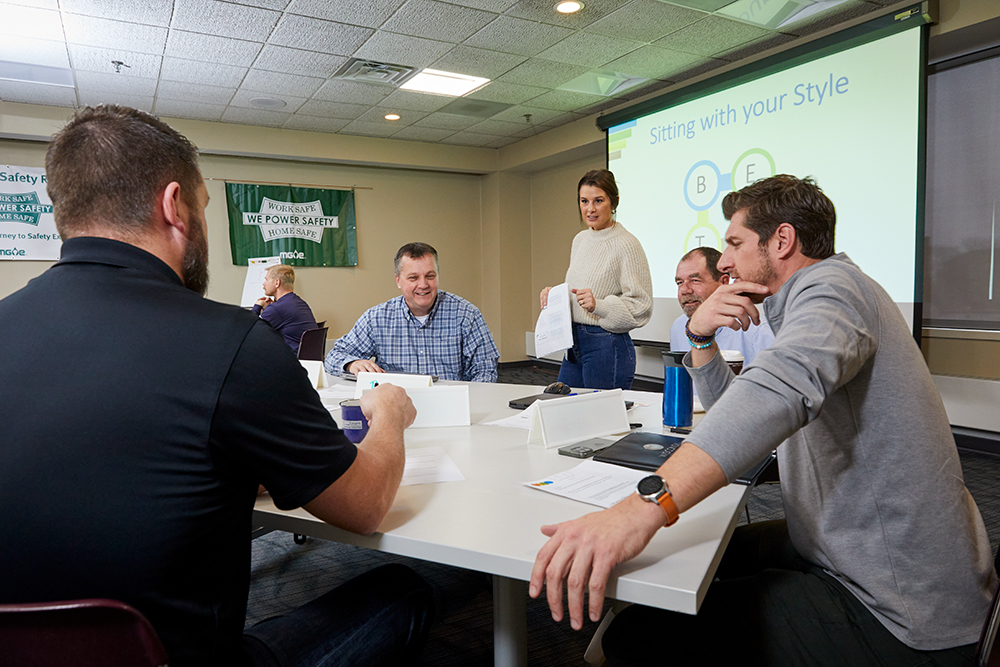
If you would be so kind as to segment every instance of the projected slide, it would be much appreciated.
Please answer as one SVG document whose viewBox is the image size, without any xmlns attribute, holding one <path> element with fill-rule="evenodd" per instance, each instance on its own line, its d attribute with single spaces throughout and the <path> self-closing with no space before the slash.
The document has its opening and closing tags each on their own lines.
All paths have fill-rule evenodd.
<svg viewBox="0 0 1000 667">
<path fill-rule="evenodd" d="M 920 30 L 913 29 L 824 57 L 612 127 L 608 131 L 609 168 L 615 173 L 622 196 L 617 218 L 640 239 L 650 261 L 657 309 L 665 306 L 677 314 L 674 272 L 679 258 L 694 247 L 707 245 L 723 250 L 727 223 L 720 210 L 724 194 L 763 177 L 781 173 L 814 177 L 836 206 L 838 216 L 836 250 L 845 252 L 888 290 L 910 319 L 914 297 L 920 73 Z M 657 326 L 634 335 L 638 339 L 667 340 L 661 317 Z"/>
</svg>

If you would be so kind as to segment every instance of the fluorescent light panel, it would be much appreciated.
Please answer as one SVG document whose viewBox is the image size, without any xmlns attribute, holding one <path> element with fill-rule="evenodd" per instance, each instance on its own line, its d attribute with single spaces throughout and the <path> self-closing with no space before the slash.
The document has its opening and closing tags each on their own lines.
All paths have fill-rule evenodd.
<svg viewBox="0 0 1000 667">
<path fill-rule="evenodd" d="M 0 60 L 0 80 L 16 81 L 73 88 L 74 86 L 72 71 L 70 69 Z"/>
<path fill-rule="evenodd" d="M 458 97 L 469 93 L 480 88 L 490 81 L 486 78 L 470 76 L 430 69 L 425 69 L 400 86 L 401 89 L 434 94 Z"/>
</svg>

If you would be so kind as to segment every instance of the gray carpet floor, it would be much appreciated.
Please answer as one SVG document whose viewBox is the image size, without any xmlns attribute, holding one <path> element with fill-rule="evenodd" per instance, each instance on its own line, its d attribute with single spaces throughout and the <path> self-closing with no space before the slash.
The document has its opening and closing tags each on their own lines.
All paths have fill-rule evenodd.
<svg viewBox="0 0 1000 667">
<path fill-rule="evenodd" d="M 385 563 L 404 562 L 424 577 L 435 589 L 437 619 L 424 654 L 423 664 L 434 667 L 492 665 L 492 591 L 490 578 L 483 574 L 437 564 L 394 556 L 361 548 L 312 539 L 301 545 L 295 543 L 289 533 L 272 532 L 254 540 L 252 544 L 252 571 L 247 621 L 250 625 L 303 604 L 362 572 Z M 588 622 L 580 632 L 573 631 L 566 622 L 553 623 L 543 599 L 528 603 L 528 642 L 529 664 L 551 667 L 579 667 L 597 624 Z M 962 450 L 961 457 L 966 483 L 981 511 L 995 553 L 1000 536 L 1000 457 Z M 754 489 L 747 507 L 747 514 L 753 522 L 783 517 L 780 484 L 764 484 Z M 552 365 L 501 370 L 500 382 L 542 385 L 555 381 L 556 371 Z"/>
</svg>

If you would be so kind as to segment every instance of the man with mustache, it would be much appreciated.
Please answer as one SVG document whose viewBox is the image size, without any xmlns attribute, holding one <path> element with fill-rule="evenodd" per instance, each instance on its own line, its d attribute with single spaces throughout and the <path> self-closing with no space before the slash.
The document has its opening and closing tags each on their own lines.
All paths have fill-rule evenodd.
<svg viewBox="0 0 1000 667">
<path fill-rule="evenodd" d="M 684 311 L 672 324 L 670 334 L 671 351 L 692 349 L 686 333 L 687 323 L 700 305 L 720 287 L 730 283 L 730 276 L 718 270 L 718 262 L 723 254 L 714 248 L 702 246 L 691 250 L 683 256 L 677 266 L 675 278 L 678 289 L 678 299 Z M 765 321 L 758 325 L 752 323 L 745 331 L 740 327 L 732 328 L 724 326 L 717 330 L 715 340 L 719 348 L 725 350 L 739 350 L 743 354 L 745 366 L 749 364 L 759 351 L 769 346 L 775 337 Z"/>
<path fill-rule="evenodd" d="M 250 578 L 250 528 L 258 485 L 263 484 L 281 509 L 303 508 L 332 525 L 358 533 L 374 533 L 392 504 L 404 467 L 403 431 L 416 417 L 411 401 L 399 387 L 378 387 L 361 400 L 372 427 L 360 446 L 348 441 L 325 408 L 292 351 L 264 321 L 242 308 L 206 300 L 208 254 L 205 211 L 209 198 L 197 161 L 197 149 L 174 129 L 145 112 L 112 105 L 81 109 L 51 141 L 46 156 L 46 176 L 57 228 L 63 240 L 60 262 L 0 303 L 0 402 L 5 408 L 0 446 L 0 524 L 0 604 L 111 597 L 131 605 L 148 617 L 174 666 L 410 664 L 416 660 L 430 624 L 434 599 L 426 583 L 408 568 L 390 566 L 372 570 L 301 607 L 244 630 Z"/>
</svg>

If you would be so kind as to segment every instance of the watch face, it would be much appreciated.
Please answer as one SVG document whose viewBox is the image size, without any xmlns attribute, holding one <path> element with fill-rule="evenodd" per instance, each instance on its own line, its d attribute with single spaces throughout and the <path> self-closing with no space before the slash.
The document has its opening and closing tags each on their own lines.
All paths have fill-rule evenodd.
<svg viewBox="0 0 1000 667">
<path fill-rule="evenodd" d="M 637 484 L 637 490 L 640 495 L 650 495 L 658 493 L 663 487 L 663 481 L 659 476 L 653 475 L 644 478 Z"/>
</svg>

